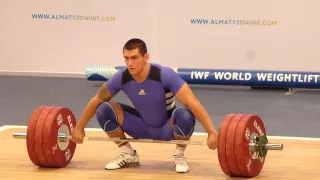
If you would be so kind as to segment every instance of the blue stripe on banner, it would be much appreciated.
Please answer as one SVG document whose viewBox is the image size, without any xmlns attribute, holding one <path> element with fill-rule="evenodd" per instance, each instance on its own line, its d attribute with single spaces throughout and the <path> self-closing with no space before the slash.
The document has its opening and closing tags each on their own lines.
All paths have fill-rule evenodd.
<svg viewBox="0 0 320 180">
<path fill-rule="evenodd" d="M 320 86 L 319 79 L 320 73 L 314 72 L 300 72 L 278 71 L 260 71 L 254 70 L 250 71 L 240 70 L 229 70 L 207 69 L 178 69 L 178 74 L 186 81 L 191 84 L 203 84 L 226 85 L 256 86 L 275 87 L 289 87 L 312 88 L 319 88 Z"/>
<path fill-rule="evenodd" d="M 224 85 L 231 85 L 248 86 L 271 87 L 285 87 L 290 88 L 294 87 L 299 88 L 320 88 L 320 72 L 308 72 L 286 71 L 270 71 L 248 70 L 238 70 L 204 69 L 181 68 L 177 68 L 177 72 L 181 78 L 185 80 L 188 84 L 201 84 Z M 94 75 L 99 78 L 95 79 L 94 77 L 87 77 L 87 79 L 93 81 L 98 80 L 102 80 L 101 76 Z M 119 66 L 114 68 L 120 69 L 125 68 L 124 66 Z"/>
</svg>

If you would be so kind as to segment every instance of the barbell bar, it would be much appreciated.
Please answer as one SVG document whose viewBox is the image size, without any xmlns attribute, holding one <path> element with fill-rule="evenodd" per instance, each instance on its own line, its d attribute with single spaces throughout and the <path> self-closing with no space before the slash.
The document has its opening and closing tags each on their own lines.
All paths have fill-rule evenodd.
<svg viewBox="0 0 320 180">
<path fill-rule="evenodd" d="M 222 170 L 226 175 L 241 177 L 254 177 L 258 175 L 262 169 L 265 162 L 266 155 L 269 150 L 284 150 L 283 144 L 279 144 L 269 143 L 266 135 L 266 131 L 263 122 L 259 116 L 254 114 L 227 114 L 222 121 L 219 129 L 217 145 L 217 151 L 219 163 Z M 29 120 L 27 128 L 27 132 L 13 132 L 13 138 L 22 139 L 26 139 L 27 151 L 30 159 L 34 165 L 42 167 L 54 167 L 59 168 L 66 167 L 71 161 L 75 153 L 77 144 L 71 140 L 72 138 L 70 135 L 76 126 L 76 121 L 74 115 L 71 110 L 65 107 L 53 106 L 40 106 L 33 111 Z M 124 138 L 84 136 L 84 140 L 103 141 L 126 142 L 158 143 L 169 144 L 200 145 L 207 145 L 206 141 L 178 140 L 162 140 L 146 139 Z"/>
<path fill-rule="evenodd" d="M 95 141 L 102 141 L 123 142 L 127 142 L 148 143 L 154 143 L 171 144 L 192 145 L 207 145 L 207 142 L 203 141 L 199 141 L 173 140 L 161 140 L 147 139 L 127 138 L 104 137 L 90 136 L 86 136 L 82 139 L 84 140 Z M 263 148 L 267 150 L 283 150 L 283 144 L 280 144 L 268 143 L 264 145 L 263 144 Z M 65 133 L 58 133 L 57 139 L 61 142 L 65 142 L 69 140 L 72 140 L 72 136 L 69 135 Z M 25 132 L 13 132 L 13 138 L 20 139 L 26 139 L 27 133 Z M 249 143 L 249 146 L 254 148 L 259 146 L 258 144 L 254 143 Z"/>
</svg>

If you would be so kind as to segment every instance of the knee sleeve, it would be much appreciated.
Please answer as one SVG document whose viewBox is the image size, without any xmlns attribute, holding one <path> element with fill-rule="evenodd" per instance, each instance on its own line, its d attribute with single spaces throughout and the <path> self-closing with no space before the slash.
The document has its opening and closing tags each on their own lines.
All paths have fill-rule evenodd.
<svg viewBox="0 0 320 180">
<path fill-rule="evenodd" d="M 185 108 L 178 108 L 176 109 L 175 109 L 172 115 L 174 126 L 174 134 L 178 136 L 185 137 L 190 137 L 192 134 L 194 130 L 195 122 L 195 118 L 191 111 L 189 109 Z"/>
<path fill-rule="evenodd" d="M 105 103 L 100 104 L 98 108 L 97 107 L 96 116 L 97 120 L 99 123 L 101 128 L 107 133 L 109 133 L 115 131 L 120 127 L 117 121 L 117 116 L 115 111 L 111 105 L 109 103 L 105 102 Z"/>
</svg>

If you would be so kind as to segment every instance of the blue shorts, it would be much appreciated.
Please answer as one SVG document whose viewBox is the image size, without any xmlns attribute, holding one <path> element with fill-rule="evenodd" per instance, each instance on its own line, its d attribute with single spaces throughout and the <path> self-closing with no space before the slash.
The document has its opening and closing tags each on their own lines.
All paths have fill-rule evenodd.
<svg viewBox="0 0 320 180">
<path fill-rule="evenodd" d="M 146 124 L 143 119 L 136 110 L 132 107 L 128 105 L 117 102 L 119 103 L 123 110 L 124 120 L 123 119 L 122 129 L 125 133 L 134 138 L 146 139 L 163 140 L 174 140 L 174 130 L 171 124 L 170 118 L 174 109 L 170 110 L 168 119 L 162 127 L 157 128 L 151 127 Z"/>
</svg>

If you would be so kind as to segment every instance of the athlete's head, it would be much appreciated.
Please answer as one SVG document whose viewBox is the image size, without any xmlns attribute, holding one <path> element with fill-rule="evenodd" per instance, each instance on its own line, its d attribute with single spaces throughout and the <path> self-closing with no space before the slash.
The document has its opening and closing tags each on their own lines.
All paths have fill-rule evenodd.
<svg viewBox="0 0 320 180">
<path fill-rule="evenodd" d="M 126 65 L 127 65 L 129 71 L 132 75 L 136 75 L 142 72 L 149 59 L 149 55 L 147 51 L 147 48 L 145 42 L 140 39 L 134 38 L 126 42 L 126 43 L 123 48 L 123 52 L 125 60 Z"/>
</svg>

